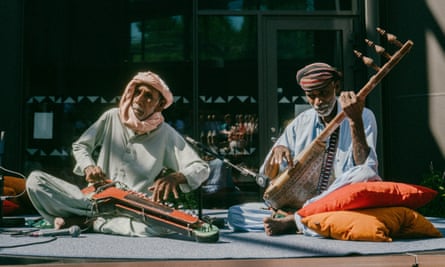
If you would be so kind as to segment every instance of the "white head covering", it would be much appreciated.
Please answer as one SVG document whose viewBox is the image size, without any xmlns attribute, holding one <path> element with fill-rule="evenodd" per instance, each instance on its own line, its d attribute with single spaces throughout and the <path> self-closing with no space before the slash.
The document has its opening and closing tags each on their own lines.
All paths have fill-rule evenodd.
<svg viewBox="0 0 445 267">
<path fill-rule="evenodd" d="M 138 73 L 127 85 L 119 103 L 119 112 L 122 123 L 136 132 L 141 133 L 150 132 L 159 126 L 164 120 L 163 116 L 160 112 L 156 112 L 142 122 L 135 115 L 131 107 L 134 93 L 136 87 L 141 84 L 145 84 L 159 91 L 165 100 L 165 104 L 162 109 L 165 109 L 173 103 L 173 96 L 170 90 L 163 80 L 155 73 L 149 71 Z"/>
</svg>

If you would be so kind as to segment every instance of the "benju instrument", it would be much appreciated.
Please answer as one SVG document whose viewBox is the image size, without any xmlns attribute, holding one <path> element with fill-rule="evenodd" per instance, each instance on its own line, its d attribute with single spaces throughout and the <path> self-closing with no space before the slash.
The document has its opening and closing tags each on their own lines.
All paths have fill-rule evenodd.
<svg viewBox="0 0 445 267">
<path fill-rule="evenodd" d="M 147 223 L 165 228 L 177 233 L 188 237 L 200 242 L 216 242 L 219 238 L 219 229 L 210 222 L 204 222 L 196 216 L 160 203 L 156 202 L 152 200 L 144 194 L 129 190 L 122 183 L 108 181 L 103 183 L 96 183 L 85 188 L 81 191 L 86 195 L 89 195 L 94 202 L 93 209 L 99 215 L 125 215 Z"/>
<path fill-rule="evenodd" d="M 307 148 L 294 158 L 294 166 L 285 170 L 280 175 L 276 169 L 277 176 L 273 177 L 269 177 L 271 180 L 269 185 L 264 192 L 263 198 L 268 206 L 274 209 L 287 208 L 299 209 L 309 199 L 317 195 L 317 189 L 327 140 L 331 135 L 340 125 L 342 121 L 346 118 L 346 114 L 342 111 L 336 115 L 336 116 Z M 391 56 L 384 48 L 365 38 L 365 42 L 379 54 L 388 60 L 382 67 L 377 66 L 372 59 L 355 50 L 354 54 L 363 61 L 366 66 L 373 68 L 376 72 L 356 95 L 363 100 L 390 71 L 410 50 L 414 43 L 410 39 L 404 43 L 399 42 L 396 36 L 387 32 L 381 28 L 377 28 L 377 32 L 384 37 L 391 44 L 397 46 L 397 51 Z"/>
</svg>

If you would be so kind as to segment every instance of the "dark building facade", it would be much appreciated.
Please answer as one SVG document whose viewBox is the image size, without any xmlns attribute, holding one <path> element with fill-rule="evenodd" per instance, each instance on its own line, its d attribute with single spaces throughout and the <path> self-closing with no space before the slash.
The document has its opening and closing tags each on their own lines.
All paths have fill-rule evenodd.
<svg viewBox="0 0 445 267">
<path fill-rule="evenodd" d="M 385 179 L 417 182 L 432 164 L 443 171 L 445 145 L 444 100 L 444 78 L 439 69 L 444 66 L 443 22 L 438 14 L 445 6 L 441 1 L 303 0 L 164 0 L 93 0 L 7 0 L 0 3 L 1 53 L 2 100 L 0 126 L 5 133 L 4 167 L 26 173 L 37 168 L 70 178 L 72 169 L 71 144 L 104 110 L 117 105 L 125 85 L 137 72 L 150 70 L 159 74 L 167 83 L 175 96 L 175 103 L 165 112 L 166 120 L 179 131 L 214 149 L 235 163 L 253 170 L 258 169 L 266 153 L 289 119 L 309 106 L 295 80 L 296 70 L 312 61 L 324 61 L 339 68 L 344 74 L 343 88 L 358 91 L 375 71 L 366 67 L 353 55 L 354 48 L 373 58 L 378 65 L 386 61 L 376 55 L 363 41 L 368 38 L 388 47 L 389 53 L 395 50 L 374 29 L 379 26 L 397 35 L 402 42 L 412 38 L 415 44 L 414 49 L 367 98 L 367 106 L 374 110 L 379 124 L 379 142 L 380 172 Z M 220 131 L 224 127 L 231 130 L 230 136 Z"/>
</svg>

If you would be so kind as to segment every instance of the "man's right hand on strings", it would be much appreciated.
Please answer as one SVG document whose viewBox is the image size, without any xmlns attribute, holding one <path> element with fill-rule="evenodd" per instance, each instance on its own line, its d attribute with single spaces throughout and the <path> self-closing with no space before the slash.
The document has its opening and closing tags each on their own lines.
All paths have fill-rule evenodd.
<svg viewBox="0 0 445 267">
<path fill-rule="evenodd" d="M 89 183 L 91 183 L 102 182 L 106 180 L 106 176 L 102 169 L 98 166 L 95 166 L 91 165 L 84 169 L 85 176 L 85 180 Z"/>
<path fill-rule="evenodd" d="M 278 145 L 272 149 L 272 152 L 268 160 L 268 164 L 265 165 L 265 174 L 270 178 L 275 178 L 275 177 L 278 173 L 280 164 L 281 164 L 283 160 L 287 162 L 288 163 L 288 167 L 293 167 L 293 162 L 290 151 L 287 147 L 280 145 Z"/>
</svg>

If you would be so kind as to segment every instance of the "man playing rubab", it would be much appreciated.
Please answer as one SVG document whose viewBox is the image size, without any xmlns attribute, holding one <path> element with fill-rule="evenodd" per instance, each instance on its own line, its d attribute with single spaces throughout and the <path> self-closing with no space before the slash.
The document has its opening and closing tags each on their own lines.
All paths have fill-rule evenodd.
<svg viewBox="0 0 445 267">
<path fill-rule="evenodd" d="M 317 136 L 321 133 L 326 126 L 339 112 L 343 111 L 347 117 L 330 137 L 327 143 L 325 160 L 322 165 L 320 177 L 317 188 L 318 195 L 306 201 L 303 206 L 315 201 L 344 185 L 357 182 L 382 180 L 377 174 L 378 162 L 376 152 L 377 129 L 375 117 L 372 111 L 364 107 L 364 99 L 359 98 L 353 91 L 341 91 L 341 82 L 342 74 L 330 65 L 323 63 L 314 63 L 304 67 L 297 72 L 296 78 L 299 85 L 303 89 L 308 101 L 312 108 L 300 114 L 291 122 L 287 126 L 285 130 L 270 150 L 259 172 L 272 179 L 287 168 L 292 168 L 294 163 L 293 159 L 312 143 Z M 294 232 L 301 232 L 311 235 L 311 231 L 307 229 L 301 224 L 299 215 L 295 213 L 282 217 L 271 216 L 263 219 L 266 235 L 276 235 Z"/>
</svg>

